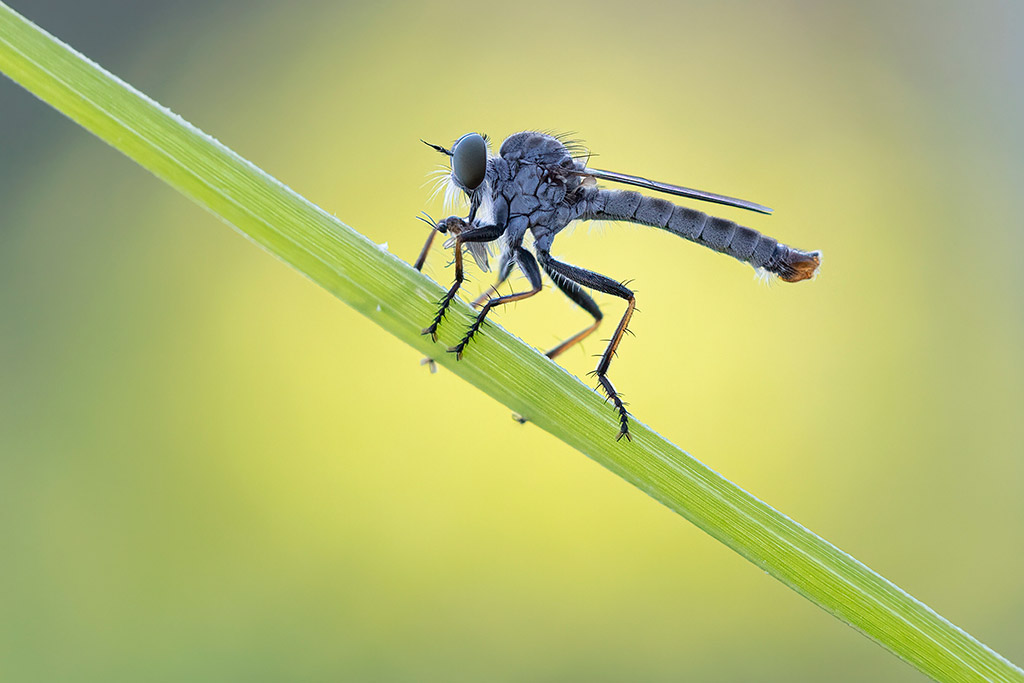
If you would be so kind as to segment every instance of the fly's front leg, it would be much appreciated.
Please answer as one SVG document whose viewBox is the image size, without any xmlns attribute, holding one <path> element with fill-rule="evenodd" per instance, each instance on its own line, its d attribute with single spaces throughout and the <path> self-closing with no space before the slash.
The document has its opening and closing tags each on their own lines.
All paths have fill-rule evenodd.
<svg viewBox="0 0 1024 683">
<path fill-rule="evenodd" d="M 483 242 L 488 242 L 498 238 L 504 232 L 504 228 L 497 226 L 490 225 L 471 228 L 459 231 L 455 238 L 454 248 L 455 270 L 455 280 L 451 287 L 439 303 L 439 309 L 432 322 L 422 333 L 431 335 L 433 340 L 437 341 L 437 328 L 464 280 L 462 247 L 464 243 Z M 455 221 L 465 226 L 461 218 L 452 217 L 446 220 L 445 224 Z M 449 225 L 448 229 L 455 233 L 457 229 Z"/>
<path fill-rule="evenodd" d="M 524 299 L 534 295 L 541 291 L 542 287 L 541 275 L 536 261 L 530 253 L 521 247 L 517 247 L 514 252 L 515 261 L 531 283 L 531 290 L 488 299 L 483 306 L 474 323 L 470 326 L 462 340 L 456 346 L 449 348 L 449 352 L 456 353 L 457 358 L 461 359 L 464 349 L 479 330 L 490 310 L 496 306 Z"/>
<path fill-rule="evenodd" d="M 438 232 L 447 232 L 447 226 L 451 220 L 450 218 L 440 224 L 437 223 L 425 212 L 415 217 L 422 222 L 430 226 L 431 230 L 425 243 L 420 253 L 413 266 L 418 271 L 422 271 L 424 265 L 435 237 Z"/>
<path fill-rule="evenodd" d="M 588 288 L 620 297 L 627 301 L 627 308 L 594 372 L 601 387 L 615 406 L 619 414 L 620 428 L 616 441 L 623 437 L 630 441 L 628 414 L 624 403 L 607 376 L 607 372 L 612 358 L 625 333 L 635 308 L 635 298 L 633 292 L 622 284 L 597 273 L 557 261 L 546 252 L 538 251 L 538 256 L 546 271 Z"/>
<path fill-rule="evenodd" d="M 451 302 L 464 280 L 461 243 L 457 241 L 455 247 L 455 281 L 445 295 L 439 302 L 439 308 L 435 317 L 429 326 L 422 330 L 422 334 L 429 334 L 436 343 L 437 339 L 437 328 L 444 316 Z"/>
</svg>

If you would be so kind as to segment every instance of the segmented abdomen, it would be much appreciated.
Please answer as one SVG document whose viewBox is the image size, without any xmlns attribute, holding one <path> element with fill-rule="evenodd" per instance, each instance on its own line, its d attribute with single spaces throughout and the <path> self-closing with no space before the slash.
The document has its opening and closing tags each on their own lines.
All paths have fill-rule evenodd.
<svg viewBox="0 0 1024 683">
<path fill-rule="evenodd" d="M 794 282 L 814 277 L 820 264 L 820 252 L 805 252 L 781 243 L 752 229 L 658 198 L 647 196 L 635 191 L 594 189 L 584 200 L 586 209 L 581 218 L 585 219 L 630 221 L 663 229 L 777 275 L 787 282 Z"/>
</svg>

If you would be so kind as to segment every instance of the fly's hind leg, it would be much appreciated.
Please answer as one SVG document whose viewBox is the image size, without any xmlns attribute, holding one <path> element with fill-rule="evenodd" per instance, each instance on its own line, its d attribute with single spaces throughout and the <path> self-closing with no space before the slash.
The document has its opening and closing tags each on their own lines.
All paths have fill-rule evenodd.
<svg viewBox="0 0 1024 683">
<path fill-rule="evenodd" d="M 562 292 L 575 303 L 593 316 L 594 321 L 591 325 L 549 350 L 545 354 L 549 359 L 553 359 L 579 343 L 597 329 L 603 319 L 603 315 L 596 303 L 581 287 L 574 282 L 567 280 L 557 273 L 548 269 L 542 262 L 543 268 L 558 288 Z M 513 419 L 522 424 L 528 423 L 528 418 L 514 412 Z"/>
<path fill-rule="evenodd" d="M 496 306 L 524 299 L 534 295 L 541 291 L 542 287 L 541 275 L 536 261 L 530 253 L 521 247 L 517 247 L 514 251 L 514 259 L 530 282 L 532 290 L 489 298 L 484 304 L 474 323 L 470 326 L 462 340 L 455 346 L 448 348 L 449 352 L 456 353 L 457 358 L 461 359 L 464 349 L 479 330 L 490 310 Z"/>
<path fill-rule="evenodd" d="M 550 359 L 557 357 L 573 346 L 579 343 L 597 329 L 603 319 L 603 315 L 596 303 L 576 282 L 567 279 L 556 271 L 550 269 L 547 264 L 551 261 L 547 260 L 541 262 L 543 268 L 558 288 L 571 300 L 590 314 L 594 319 L 593 324 L 547 351 L 545 355 Z"/>
<path fill-rule="evenodd" d="M 601 387 L 618 410 L 620 421 L 620 429 L 616 441 L 623 437 L 630 441 L 628 414 L 624 403 L 607 376 L 607 372 L 612 358 L 625 333 L 635 308 L 635 298 L 633 292 L 622 284 L 600 274 L 555 260 L 547 252 L 538 250 L 538 258 L 545 270 L 567 280 L 591 289 L 620 297 L 627 301 L 626 310 L 594 372 Z"/>
</svg>

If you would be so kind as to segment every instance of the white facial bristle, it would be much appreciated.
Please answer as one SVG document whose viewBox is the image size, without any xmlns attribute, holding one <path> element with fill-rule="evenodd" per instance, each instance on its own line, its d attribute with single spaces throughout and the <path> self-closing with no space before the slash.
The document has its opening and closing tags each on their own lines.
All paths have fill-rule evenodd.
<svg viewBox="0 0 1024 683">
<path fill-rule="evenodd" d="M 449 173 L 446 178 L 447 182 L 444 194 L 444 209 L 445 213 L 451 214 L 459 203 L 464 194 L 455 182 L 453 174 Z"/>
<path fill-rule="evenodd" d="M 432 191 L 428 201 L 433 201 L 446 187 L 449 182 L 451 174 L 449 168 L 442 167 L 430 172 L 427 180 L 423 185 L 431 185 Z"/>
</svg>

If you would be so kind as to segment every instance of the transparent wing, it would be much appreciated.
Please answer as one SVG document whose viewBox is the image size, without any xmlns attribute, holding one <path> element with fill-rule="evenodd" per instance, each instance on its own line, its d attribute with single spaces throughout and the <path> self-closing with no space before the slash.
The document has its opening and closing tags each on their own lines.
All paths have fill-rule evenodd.
<svg viewBox="0 0 1024 683">
<path fill-rule="evenodd" d="M 490 250 L 489 243 L 472 242 L 467 244 L 468 249 L 481 271 L 486 272 L 490 271 L 489 262 Z"/>
<path fill-rule="evenodd" d="M 765 206 L 749 201 L 703 191 L 651 180 L 641 177 L 616 172 L 590 168 L 575 171 L 576 174 L 635 186 L 684 197 L 735 207 L 765 214 L 771 214 L 773 210 Z"/>
</svg>

